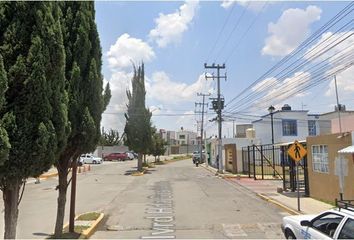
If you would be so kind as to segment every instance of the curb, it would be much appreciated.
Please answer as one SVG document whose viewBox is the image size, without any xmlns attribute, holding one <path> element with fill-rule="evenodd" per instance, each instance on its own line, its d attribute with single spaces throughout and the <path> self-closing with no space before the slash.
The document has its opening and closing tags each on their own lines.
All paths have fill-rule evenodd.
<svg viewBox="0 0 354 240">
<path fill-rule="evenodd" d="M 281 208 L 286 211 L 292 215 L 298 215 L 302 214 L 300 213 L 299 212 L 292 209 L 286 206 L 281 203 L 280 203 L 275 200 L 264 195 L 260 193 L 256 193 L 256 195 L 262 199 L 275 205 Z"/>
<path fill-rule="evenodd" d="M 86 239 L 89 238 L 90 238 L 95 231 L 98 225 L 101 221 L 103 219 L 104 215 L 103 213 L 100 213 L 100 215 L 93 223 L 90 228 L 87 229 L 81 232 L 83 233 L 81 233 Z"/>
<path fill-rule="evenodd" d="M 40 179 L 42 180 L 49 179 L 47 178 L 58 176 L 58 172 L 53 172 L 55 173 L 44 174 L 39 176 Z"/>
<path fill-rule="evenodd" d="M 224 179 L 230 178 L 234 178 L 238 179 L 243 178 L 247 178 L 249 177 L 245 175 L 237 174 L 225 173 L 221 174 L 216 171 L 218 170 L 208 165 L 208 167 L 204 164 L 199 165 L 201 166 L 205 169 L 219 176 Z"/>
<path fill-rule="evenodd" d="M 86 239 L 87 239 L 91 236 L 92 236 L 98 225 L 101 221 L 103 219 L 104 215 L 103 213 L 100 213 L 100 215 L 92 224 L 88 229 L 83 230 L 80 234 Z M 74 219 L 74 223 L 77 220 L 80 215 L 82 215 L 84 214 L 81 214 L 77 215 L 76 215 Z M 69 227 L 69 223 L 66 223 L 63 227 L 63 229 L 67 228 Z"/>
</svg>

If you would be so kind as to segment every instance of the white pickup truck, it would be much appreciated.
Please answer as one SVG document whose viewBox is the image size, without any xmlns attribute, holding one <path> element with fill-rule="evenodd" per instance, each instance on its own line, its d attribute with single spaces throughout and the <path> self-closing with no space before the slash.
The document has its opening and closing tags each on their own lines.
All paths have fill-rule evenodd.
<svg viewBox="0 0 354 240">
<path fill-rule="evenodd" d="M 289 239 L 354 239 L 354 205 L 347 203 L 336 209 L 332 209 L 324 212 L 318 215 L 308 215 L 288 216 L 283 218 L 282 229 L 286 238 Z"/>
</svg>

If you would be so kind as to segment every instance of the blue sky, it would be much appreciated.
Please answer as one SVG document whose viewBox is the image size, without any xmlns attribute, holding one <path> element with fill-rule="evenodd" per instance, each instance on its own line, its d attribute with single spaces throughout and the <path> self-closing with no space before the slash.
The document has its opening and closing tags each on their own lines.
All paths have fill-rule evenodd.
<svg viewBox="0 0 354 240">
<path fill-rule="evenodd" d="M 183 126 L 184 129 L 197 130 L 196 120 L 201 118 L 192 114 L 195 110 L 195 102 L 200 102 L 202 98 L 197 96 L 197 92 L 210 93 L 215 97 L 216 89 L 216 82 L 211 80 L 205 81 L 203 63 L 226 63 L 227 81 L 222 81 L 221 85 L 222 93 L 227 103 L 249 86 L 274 65 L 345 7 L 350 2 L 280 2 L 190 1 L 169 1 L 107 2 L 97 1 L 96 6 L 96 17 L 103 53 L 103 74 L 106 82 L 110 82 L 113 96 L 110 105 L 103 116 L 102 127 L 116 129 L 122 134 L 125 122 L 124 116 L 126 100 L 125 91 L 129 88 L 132 70 L 131 61 L 138 63 L 144 60 L 146 73 L 147 105 L 153 112 L 153 122 L 157 128 L 176 130 Z M 295 82 L 304 86 L 314 79 L 314 74 L 305 68 L 319 62 L 322 58 L 315 58 L 312 63 L 309 59 L 304 69 L 291 73 L 284 79 L 276 78 L 271 74 L 261 79 L 259 84 L 247 90 L 248 101 L 239 103 L 235 108 L 236 100 L 226 106 L 225 110 L 228 115 L 232 115 L 237 123 L 249 122 L 266 113 L 267 106 L 274 105 L 278 108 L 286 103 L 291 105 L 293 109 L 304 109 L 316 114 L 334 110 L 335 98 L 331 78 L 305 91 L 293 88 L 289 83 Z M 340 100 L 350 110 L 354 110 L 354 66 L 337 74 Z M 305 49 L 304 53 L 353 17 L 353 12 L 335 26 L 322 34 L 310 45 Z M 353 36 L 351 35 L 333 50 L 333 54 L 354 42 Z M 216 125 L 208 122 L 207 127 L 208 135 L 216 132 Z M 352 22 L 348 27 L 339 32 L 341 36 L 353 30 Z M 290 94 L 281 98 L 273 96 L 282 90 Z M 224 133 L 230 132 L 231 122 L 225 122 Z M 209 109 L 206 120 L 216 117 L 214 113 Z M 329 61 L 329 67 L 339 67 L 334 63 Z M 258 102 L 251 96 L 259 96 Z M 298 54 L 299 58 L 305 59 L 304 55 Z M 324 75 L 331 68 L 323 70 Z M 263 96 L 259 95 L 262 89 Z"/>
</svg>

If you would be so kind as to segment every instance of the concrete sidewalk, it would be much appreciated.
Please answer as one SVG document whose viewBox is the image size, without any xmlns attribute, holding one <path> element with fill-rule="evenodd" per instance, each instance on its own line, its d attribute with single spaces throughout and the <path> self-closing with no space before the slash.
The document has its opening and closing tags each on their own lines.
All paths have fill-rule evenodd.
<svg viewBox="0 0 354 240">
<path fill-rule="evenodd" d="M 278 193 L 277 190 L 278 188 L 282 188 L 282 180 L 254 180 L 253 178 L 243 177 L 244 176 L 238 177 L 237 175 L 229 174 L 218 174 L 222 177 L 233 184 L 237 184 L 255 193 L 261 198 L 274 204 L 282 208 L 293 215 L 298 214 L 317 214 L 326 210 L 333 208 L 334 206 L 314 199 L 310 197 L 304 197 L 300 191 L 300 208 L 301 212 L 297 211 L 298 207 L 297 194 L 296 192 L 288 192 Z M 207 167 L 203 164 L 202 166 L 214 173 L 217 174 L 217 169 L 209 166 Z"/>
</svg>

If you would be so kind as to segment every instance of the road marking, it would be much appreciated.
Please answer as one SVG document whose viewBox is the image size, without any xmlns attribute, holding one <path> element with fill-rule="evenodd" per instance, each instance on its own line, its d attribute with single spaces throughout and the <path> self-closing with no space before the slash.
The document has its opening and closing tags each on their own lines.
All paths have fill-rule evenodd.
<svg viewBox="0 0 354 240">
<path fill-rule="evenodd" d="M 242 228 L 240 224 L 222 224 L 223 230 L 226 236 L 230 238 L 239 237 L 246 237 L 248 236 L 244 230 Z"/>
<path fill-rule="evenodd" d="M 262 234 L 263 238 L 272 239 L 277 239 L 282 237 L 282 233 L 281 231 L 280 224 L 278 223 L 254 223 L 250 224 L 222 224 L 222 228 L 225 236 L 229 238 L 243 238 L 247 237 L 254 236 L 254 234 Z"/>
<path fill-rule="evenodd" d="M 141 239 L 174 239 L 176 235 L 170 235 L 175 232 L 174 216 L 173 215 L 174 211 L 173 206 L 173 198 L 172 189 L 169 182 L 157 182 L 152 189 L 155 193 L 147 198 L 153 201 L 147 204 L 147 208 L 144 214 L 147 214 L 146 219 L 152 219 L 152 231 L 150 236 L 142 236 Z"/>
</svg>

